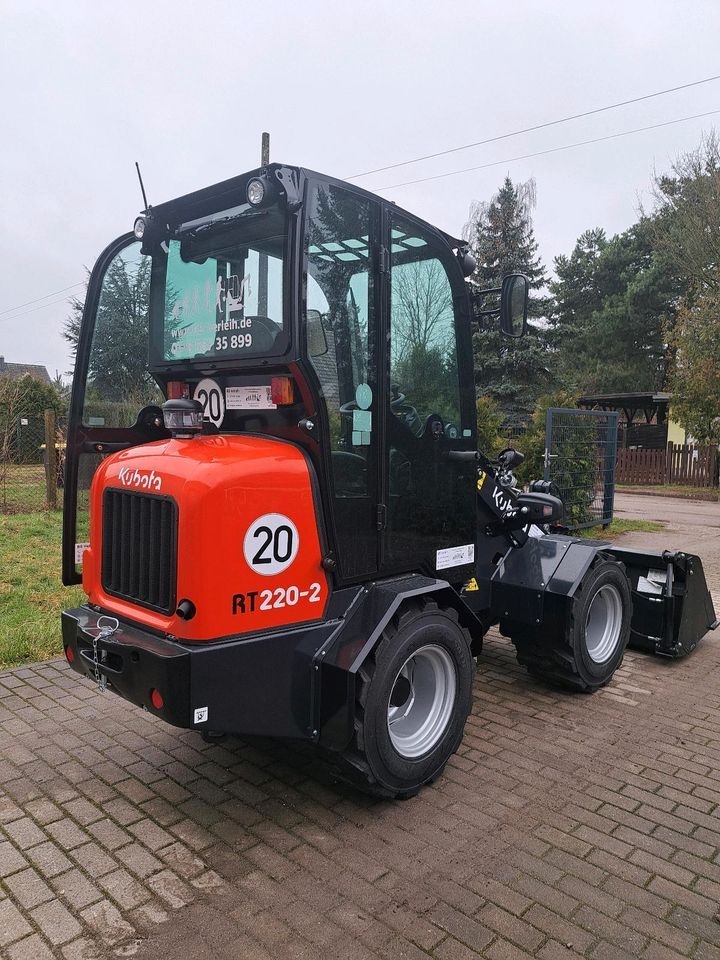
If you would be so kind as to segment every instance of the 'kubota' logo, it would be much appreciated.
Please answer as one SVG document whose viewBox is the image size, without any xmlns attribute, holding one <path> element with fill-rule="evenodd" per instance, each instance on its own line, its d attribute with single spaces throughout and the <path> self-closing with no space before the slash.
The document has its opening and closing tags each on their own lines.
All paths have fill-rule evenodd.
<svg viewBox="0 0 720 960">
<path fill-rule="evenodd" d="M 161 488 L 162 478 L 156 475 L 154 470 L 149 473 L 145 471 L 124 467 L 119 470 L 118 478 L 123 486 L 154 490 L 159 492 Z"/>
</svg>

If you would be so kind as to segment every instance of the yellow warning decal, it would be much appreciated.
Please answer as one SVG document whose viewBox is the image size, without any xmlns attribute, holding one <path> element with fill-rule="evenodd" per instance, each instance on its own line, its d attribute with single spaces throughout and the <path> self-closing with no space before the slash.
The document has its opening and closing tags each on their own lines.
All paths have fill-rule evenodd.
<svg viewBox="0 0 720 960">
<path fill-rule="evenodd" d="M 463 588 L 463 592 L 473 592 L 479 590 L 478 584 L 476 578 L 472 578 Z"/>
<path fill-rule="evenodd" d="M 481 491 L 487 475 L 484 471 L 480 471 L 477 482 L 477 491 L 479 492 Z"/>
</svg>

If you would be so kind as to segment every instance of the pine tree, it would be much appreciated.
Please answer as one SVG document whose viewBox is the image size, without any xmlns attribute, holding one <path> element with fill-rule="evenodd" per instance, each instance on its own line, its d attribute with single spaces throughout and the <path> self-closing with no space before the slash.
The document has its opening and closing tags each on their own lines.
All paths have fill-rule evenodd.
<svg viewBox="0 0 720 960">
<path fill-rule="evenodd" d="M 654 224 L 645 217 L 621 234 L 608 239 L 600 228 L 582 233 L 570 257 L 562 256 L 555 258 L 556 279 L 549 285 L 556 304 L 551 322 L 551 342 L 555 349 L 554 364 L 558 380 L 567 388 L 580 393 L 629 392 L 658 389 L 665 385 L 666 361 L 665 329 L 672 320 L 683 284 L 654 243 Z"/>
<path fill-rule="evenodd" d="M 476 292 L 501 285 L 503 277 L 511 273 L 524 273 L 530 281 L 529 321 L 526 336 L 518 341 L 501 336 L 497 317 L 485 317 L 476 322 L 473 338 L 477 396 L 489 395 L 498 403 L 508 422 L 515 423 L 529 419 L 539 394 L 547 391 L 549 384 L 548 349 L 545 320 L 551 303 L 543 293 L 547 282 L 532 224 L 532 211 L 535 205 L 535 184 L 533 180 L 515 185 L 508 175 L 499 191 L 489 201 L 473 204 L 464 234 L 476 259 L 477 267 L 470 282 Z M 494 305 L 488 300 L 487 309 Z"/>
</svg>

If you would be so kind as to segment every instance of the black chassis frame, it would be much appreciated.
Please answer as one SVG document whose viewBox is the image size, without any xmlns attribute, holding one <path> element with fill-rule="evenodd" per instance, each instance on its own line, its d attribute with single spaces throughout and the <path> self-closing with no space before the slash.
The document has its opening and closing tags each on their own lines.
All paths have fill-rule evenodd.
<svg viewBox="0 0 720 960">
<path fill-rule="evenodd" d="M 335 591 L 322 621 L 215 642 L 189 643 L 158 636 L 133 623 L 121 621 L 112 635 L 98 637 L 102 611 L 85 605 L 62 613 L 63 643 L 72 668 L 89 679 L 106 678 L 109 690 L 178 727 L 260 736 L 309 740 L 336 752 L 345 749 L 353 735 L 357 673 L 398 608 L 409 600 L 425 596 L 458 609 L 461 624 L 477 633 L 479 622 L 448 582 L 414 574 Z M 154 688 L 162 693 L 164 705 L 157 709 L 150 696 Z M 195 709 L 208 708 L 206 719 L 195 722 Z"/>
</svg>

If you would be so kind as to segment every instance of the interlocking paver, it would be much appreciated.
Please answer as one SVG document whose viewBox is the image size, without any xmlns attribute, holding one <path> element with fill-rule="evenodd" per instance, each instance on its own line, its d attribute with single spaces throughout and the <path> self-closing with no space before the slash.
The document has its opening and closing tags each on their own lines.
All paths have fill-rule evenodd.
<svg viewBox="0 0 720 960">
<path fill-rule="evenodd" d="M 129 910 L 140 905 L 149 899 L 151 895 L 149 891 L 126 871 L 119 869 L 100 878 L 99 883 L 103 889 L 116 903 L 123 910 Z"/>
<path fill-rule="evenodd" d="M 169 869 L 154 875 L 147 880 L 147 885 L 169 906 L 174 909 L 179 909 L 192 901 L 193 895 L 188 885 Z"/>
<path fill-rule="evenodd" d="M 47 939 L 54 945 L 60 945 L 77 938 L 82 931 L 81 926 L 68 910 L 59 900 L 55 899 L 32 910 L 30 915 Z"/>
<path fill-rule="evenodd" d="M 132 937 L 134 933 L 134 929 L 122 916 L 116 907 L 109 900 L 103 900 L 98 903 L 81 911 L 80 916 L 85 924 L 89 927 L 92 933 L 104 944 L 113 946 Z"/>
<path fill-rule="evenodd" d="M 32 928 L 28 922 L 17 907 L 11 902 L 9 898 L 5 898 L 0 903 L 0 948 L 23 937 L 32 932 Z"/>
<path fill-rule="evenodd" d="M 41 938 L 38 934 L 33 934 L 9 947 L 7 953 L 9 960 L 53 960 L 53 952 Z"/>
<path fill-rule="evenodd" d="M 46 878 L 51 878 L 63 872 L 72 866 L 70 861 L 59 848 L 51 840 L 25 851 L 26 855 L 38 871 Z"/>
<path fill-rule="evenodd" d="M 8 876 L 28 866 L 26 858 L 8 841 L 0 841 L 0 878 Z"/>
<path fill-rule="evenodd" d="M 191 731 L 174 730 L 71 675 L 63 661 L 55 661 L 0 674 L 0 955 L 11 960 L 106 960 L 116 951 L 145 960 L 190 955 L 285 960 L 296 957 L 373 958 L 536 960 L 720 959 L 720 654 L 710 638 L 680 664 L 668 664 L 630 651 L 611 688 L 592 698 L 575 698 L 530 680 L 516 664 L 512 645 L 492 632 L 480 663 L 473 710 L 462 746 L 436 785 L 404 804 L 379 803 L 329 781 L 312 761 L 281 745 L 263 749 L 232 738 L 206 745 Z M 705 525 L 692 528 L 713 590 L 720 591 L 720 506 L 713 539 Z M 672 524 L 662 536 L 631 535 L 634 545 L 677 548 L 694 540 Z"/>
<path fill-rule="evenodd" d="M 22 851 L 27 848 L 43 842 L 47 839 L 46 834 L 28 817 L 24 817 L 13 821 L 4 826 L 4 831 Z"/>
<path fill-rule="evenodd" d="M 52 887 L 58 895 L 63 897 L 77 911 L 101 899 L 103 895 L 102 890 L 77 869 L 73 868 L 65 873 L 58 875 L 51 880 Z"/>
<path fill-rule="evenodd" d="M 30 868 L 13 874 L 4 880 L 4 884 L 15 900 L 24 910 L 28 910 L 43 902 L 54 898 L 53 892 L 34 869 Z"/>
</svg>

